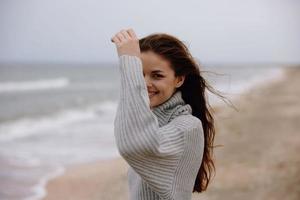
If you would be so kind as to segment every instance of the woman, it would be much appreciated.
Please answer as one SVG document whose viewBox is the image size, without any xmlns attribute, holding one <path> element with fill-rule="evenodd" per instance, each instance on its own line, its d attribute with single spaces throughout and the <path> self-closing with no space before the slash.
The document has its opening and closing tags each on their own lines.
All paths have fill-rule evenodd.
<svg viewBox="0 0 300 200">
<path fill-rule="evenodd" d="M 212 173 L 215 169 L 212 157 L 213 153 L 212 148 L 215 134 L 213 118 L 209 110 L 205 95 L 205 88 L 210 89 L 201 75 L 198 66 L 184 44 L 173 36 L 165 34 L 153 34 L 139 40 L 132 29 L 120 31 L 110 40 L 116 44 L 119 60 L 119 68 L 121 80 L 120 98 L 114 123 L 114 132 L 119 152 L 129 165 L 128 174 L 130 200 L 190 200 L 193 192 L 200 192 L 205 191 L 211 178 Z"/>
</svg>

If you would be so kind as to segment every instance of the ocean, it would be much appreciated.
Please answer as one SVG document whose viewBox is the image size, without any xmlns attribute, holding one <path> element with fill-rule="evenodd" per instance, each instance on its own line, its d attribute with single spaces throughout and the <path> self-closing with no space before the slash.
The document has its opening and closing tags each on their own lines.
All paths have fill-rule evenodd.
<svg viewBox="0 0 300 200">
<path fill-rule="evenodd" d="M 113 134 L 113 122 L 117 106 L 119 94 L 120 78 L 117 63 L 104 63 L 100 64 L 0 64 L 0 199 L 11 200 L 19 199 L 34 200 L 43 198 L 45 194 L 45 186 L 48 180 L 63 173 L 67 166 L 82 163 L 119 157 Z M 208 64 L 203 66 L 203 74 L 211 85 L 230 99 L 236 97 L 255 85 L 280 77 L 282 73 L 282 67 L 278 65 L 232 65 Z M 209 98 L 212 105 L 221 103 L 216 96 L 209 94 Z"/>
</svg>

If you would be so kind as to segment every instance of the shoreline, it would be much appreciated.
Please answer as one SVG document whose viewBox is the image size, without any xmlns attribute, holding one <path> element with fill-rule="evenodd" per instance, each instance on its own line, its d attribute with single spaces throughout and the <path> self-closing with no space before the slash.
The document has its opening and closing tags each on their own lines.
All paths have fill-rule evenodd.
<svg viewBox="0 0 300 200">
<path fill-rule="evenodd" d="M 48 181 L 46 186 L 47 194 L 42 200 L 77 199 L 124 199 L 125 196 L 128 197 L 127 184 L 127 163 L 121 157 L 91 162 L 83 164 L 75 165 L 66 168 L 65 173 Z M 262 96 L 269 92 L 270 90 L 274 92 L 276 85 L 290 81 L 290 77 L 296 76 L 300 77 L 300 67 L 294 68 L 284 68 L 284 76 L 275 78 L 262 83 L 256 84 L 252 87 L 248 88 L 245 93 L 240 94 L 231 100 L 235 104 L 239 105 L 240 110 L 244 114 L 248 112 L 253 112 L 257 115 L 260 110 L 248 110 L 246 106 L 253 106 L 248 101 L 249 97 L 253 101 L 262 101 Z M 233 178 L 235 179 L 229 181 L 230 185 L 236 183 L 248 185 L 249 179 L 255 182 L 251 176 L 255 176 L 255 170 L 251 168 L 246 174 L 243 181 L 236 180 L 236 174 L 225 175 L 228 171 L 232 172 L 236 171 L 242 173 L 239 168 L 246 168 L 245 163 L 251 165 L 250 161 L 245 161 L 237 155 L 233 160 L 235 163 L 231 164 L 230 169 L 223 168 L 218 166 L 217 169 L 216 179 L 212 179 L 212 184 L 204 194 L 193 194 L 193 199 L 217 199 L 221 197 L 215 194 L 217 192 L 221 194 L 223 185 L 221 183 Z M 231 150 L 232 142 L 226 138 L 232 131 L 239 142 L 245 142 L 245 138 L 250 139 L 245 136 L 244 140 L 241 139 L 243 132 L 253 128 L 245 122 L 239 124 L 239 119 L 232 120 L 231 116 L 237 113 L 230 108 L 218 105 L 213 107 L 217 116 L 217 121 L 222 121 L 224 124 L 217 124 L 217 130 L 226 129 L 225 133 L 217 133 L 216 144 L 228 142 L 228 147 L 232 152 L 236 151 Z M 216 165 L 224 166 L 229 166 L 229 162 L 223 160 L 218 148 L 214 150 L 220 163 Z M 264 168 L 257 172 L 262 176 L 266 174 L 272 174 Z M 284 162 L 278 165 L 280 169 L 286 167 Z M 223 197 L 227 195 L 232 198 L 231 194 L 223 193 Z M 255 149 L 253 153 L 258 153 L 260 149 Z M 243 147 L 238 143 L 239 148 L 234 150 L 239 150 Z M 245 186 L 246 187 L 239 190 L 250 190 Z M 278 146 L 282 145 L 278 142 L 274 142 Z M 270 158 L 273 152 L 268 152 Z M 237 127 L 242 128 L 239 132 Z M 220 152 L 224 149 L 220 147 Z M 237 195 L 239 199 L 243 197 Z M 251 154 L 251 158 L 255 156 Z M 292 141 L 286 141 L 287 143 Z M 237 178 L 243 178 L 243 176 Z M 69 195 L 75 193 L 77 194 L 71 195 Z M 300 83 L 300 78 L 298 82 Z M 227 148 L 225 144 L 225 149 Z"/>
<path fill-rule="evenodd" d="M 105 187 L 107 180 L 111 183 L 107 185 L 109 190 L 115 194 L 122 196 L 127 189 L 127 185 L 123 183 L 127 181 L 127 169 L 128 165 L 120 156 L 115 158 L 95 161 L 87 163 L 79 164 L 80 165 L 75 164 L 67 167 L 64 174 L 48 181 L 46 188 L 47 190 L 46 195 L 42 200 L 53 199 L 65 199 L 104 199 L 110 199 L 110 194 L 104 193 L 100 193 L 102 194 L 96 192 L 98 187 Z M 75 191 L 80 191 L 88 185 L 89 186 L 89 190 L 80 195 L 81 194 L 70 197 L 67 195 Z M 115 183 L 116 187 L 112 188 L 110 184 L 112 184 Z M 117 183 L 122 180 L 122 184 Z M 115 174 L 114 171 L 118 171 Z"/>
</svg>

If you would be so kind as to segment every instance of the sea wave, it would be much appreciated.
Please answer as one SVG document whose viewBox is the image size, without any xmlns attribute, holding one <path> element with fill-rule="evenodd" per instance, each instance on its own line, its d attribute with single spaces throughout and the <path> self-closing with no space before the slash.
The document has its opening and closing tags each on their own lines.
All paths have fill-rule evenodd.
<svg viewBox="0 0 300 200">
<path fill-rule="evenodd" d="M 52 128 L 56 128 L 63 127 L 68 124 L 81 121 L 90 120 L 101 117 L 107 115 L 113 115 L 116 109 L 117 103 L 112 101 L 108 101 L 106 102 L 101 102 L 101 103 L 84 108 L 73 109 L 63 110 L 52 115 L 48 115 L 43 117 L 35 118 L 23 118 L 16 121 L 13 121 L 0 124 L 0 142 L 5 142 L 20 138 L 26 137 L 43 132 Z"/>
<path fill-rule="evenodd" d="M 1 82 L 0 85 L 0 93 L 9 92 L 16 92 L 32 90 L 37 90 L 54 89 L 67 87 L 70 83 L 70 81 L 68 78 L 64 77 L 59 77 L 61 78 L 49 79 L 44 79 L 36 80 L 24 81 L 14 82 L 16 81 L 10 82 Z"/>
</svg>

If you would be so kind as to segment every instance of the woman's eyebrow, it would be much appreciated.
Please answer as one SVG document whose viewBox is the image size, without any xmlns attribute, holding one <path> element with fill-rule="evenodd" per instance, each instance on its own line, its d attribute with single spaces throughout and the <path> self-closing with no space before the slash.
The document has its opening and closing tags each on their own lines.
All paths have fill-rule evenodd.
<svg viewBox="0 0 300 200">
<path fill-rule="evenodd" d="M 163 71 L 159 70 L 153 70 L 152 73 L 158 73 L 162 72 L 163 74 Z"/>
</svg>

